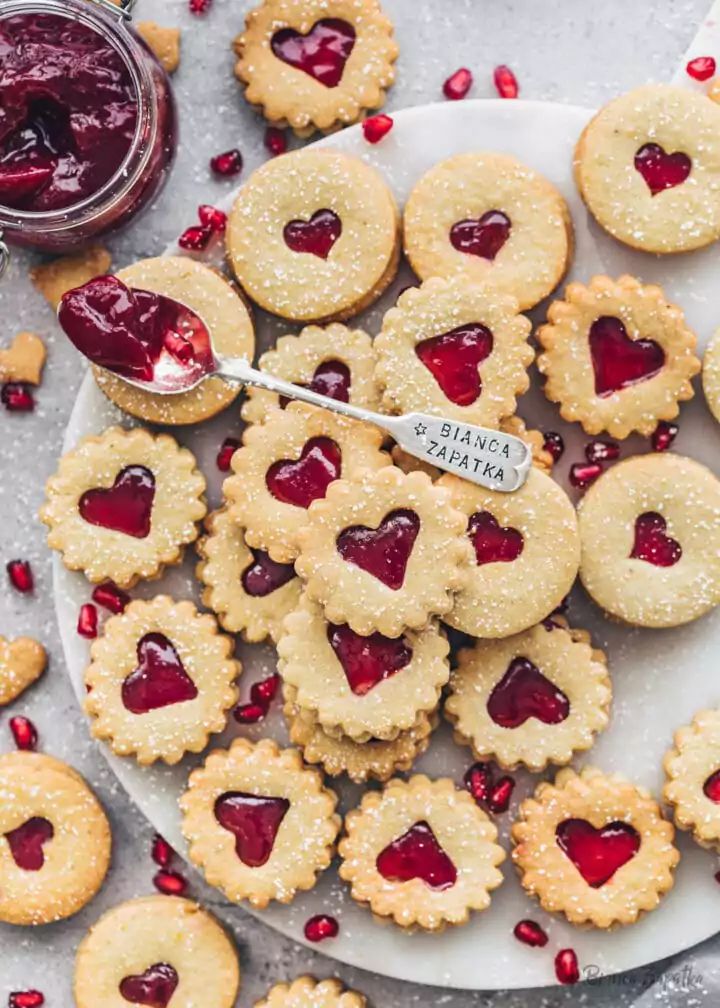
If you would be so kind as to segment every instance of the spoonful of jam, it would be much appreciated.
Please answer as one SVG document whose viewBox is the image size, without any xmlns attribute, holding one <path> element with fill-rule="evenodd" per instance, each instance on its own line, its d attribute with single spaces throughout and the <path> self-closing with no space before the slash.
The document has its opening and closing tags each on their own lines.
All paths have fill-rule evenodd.
<svg viewBox="0 0 720 1008">
<path fill-rule="evenodd" d="M 224 357 L 214 349 L 207 324 L 189 307 L 165 295 L 128 287 L 115 276 L 100 276 L 64 294 L 58 309 L 58 321 L 76 348 L 92 362 L 145 392 L 160 395 L 174 395 L 189 391 L 209 377 L 221 377 L 226 381 L 258 387 L 371 424 L 387 432 L 405 451 L 437 467 L 493 490 L 512 492 L 524 484 L 532 461 L 531 449 L 518 437 L 455 420 L 422 413 L 389 416 L 325 396 L 253 368 L 246 359 Z"/>
</svg>

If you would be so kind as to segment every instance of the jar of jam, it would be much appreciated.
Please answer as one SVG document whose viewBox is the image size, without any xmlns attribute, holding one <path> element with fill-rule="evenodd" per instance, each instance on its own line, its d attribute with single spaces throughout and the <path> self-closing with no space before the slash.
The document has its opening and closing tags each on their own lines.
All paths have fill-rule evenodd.
<svg viewBox="0 0 720 1008">
<path fill-rule="evenodd" d="M 50 252 L 65 252 L 118 228 L 135 216 L 157 193 L 168 174 L 176 146 L 176 115 L 169 79 L 151 51 L 129 25 L 131 0 L 116 5 L 110 0 L 3 0 L 0 13 L 0 235 L 5 241 Z"/>
</svg>

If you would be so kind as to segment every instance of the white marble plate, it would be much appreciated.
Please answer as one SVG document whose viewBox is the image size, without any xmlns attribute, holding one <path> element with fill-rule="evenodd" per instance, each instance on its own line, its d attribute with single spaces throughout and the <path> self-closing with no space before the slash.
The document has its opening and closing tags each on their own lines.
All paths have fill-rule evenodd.
<svg viewBox="0 0 720 1008">
<path fill-rule="evenodd" d="M 397 978 L 449 987 L 484 989 L 537 986 L 554 983 L 553 949 L 574 946 L 586 975 L 609 974 L 646 964 L 684 949 L 716 932 L 720 918 L 720 887 L 713 880 L 713 857 L 681 836 L 682 857 L 675 888 L 658 909 L 634 926 L 608 934 L 575 929 L 561 920 L 550 921 L 525 897 L 510 865 L 505 866 L 506 882 L 494 896 L 490 911 L 475 916 L 469 925 L 437 935 L 407 935 L 392 927 L 379 927 L 368 912 L 354 905 L 331 868 L 313 892 L 304 894 L 288 907 L 277 906 L 261 914 L 263 920 L 301 943 L 304 920 L 322 910 L 339 916 L 341 936 L 318 947 L 338 960 Z M 415 180 L 435 162 L 459 152 L 486 149 L 512 153 L 549 177 L 563 192 L 571 207 L 578 240 L 571 276 L 585 280 L 600 270 L 616 276 L 627 271 L 664 285 L 670 297 L 684 307 L 703 345 L 720 319 L 717 297 L 720 245 L 704 252 L 660 260 L 624 249 L 591 225 L 572 183 L 571 158 L 574 143 L 591 112 L 559 104 L 488 101 L 437 104 L 397 113 L 393 132 L 376 148 L 367 145 L 357 127 L 319 142 L 359 155 L 382 170 L 402 204 Z M 678 630 L 647 632 L 611 625 L 577 589 L 569 612 L 573 624 L 588 627 L 609 655 L 616 696 L 611 726 L 586 759 L 608 771 L 621 771 L 657 793 L 661 782 L 660 762 L 676 727 L 688 720 L 697 709 L 720 702 L 720 681 L 716 681 L 720 644 L 720 611 Z M 175 768 L 139 768 L 132 759 L 118 759 L 105 750 L 113 769 L 141 810 L 180 852 L 184 850 L 177 805 L 192 759 Z M 55 563 L 56 604 L 68 670 L 80 699 L 88 645 L 74 632 L 79 605 L 90 596 L 85 580 Z M 677 450 L 693 456 L 720 472 L 720 433 L 699 396 L 683 408 Z M 212 502 L 217 502 L 220 480 L 213 460 L 222 437 L 240 428 L 235 408 L 200 429 L 181 430 L 178 436 L 195 451 L 210 482 Z M 67 429 L 66 447 L 121 418 L 86 377 Z M 557 473 L 563 480 L 570 462 L 582 458 L 582 435 L 564 426 L 536 388 L 520 402 L 520 413 L 537 426 L 562 430 L 569 447 Z M 471 761 L 469 752 L 453 745 L 444 727 L 417 766 L 432 775 L 449 775 L 458 781 Z M 245 698 L 249 684 L 275 667 L 272 648 L 238 644 L 246 670 L 240 687 Z M 195 594 L 191 557 L 183 569 L 170 572 L 162 582 L 141 586 L 135 594 L 151 596 L 164 589 L 179 597 Z M 530 915 L 550 930 L 551 944 L 544 950 L 527 949 L 511 936 L 514 923 Z M 381 303 L 360 320 L 370 332 L 377 332 L 381 315 L 409 278 L 401 275 Z M 260 315 L 258 329 L 263 347 L 287 327 Z M 246 730 L 251 737 L 269 734 L 284 738 L 277 712 L 266 723 Z M 359 789 L 341 785 L 344 808 L 352 806 Z M 519 774 L 516 799 L 528 794 L 532 779 Z M 504 843 L 513 813 L 499 817 Z M 648 446 L 639 439 L 627 447 L 631 451 L 646 451 Z"/>
</svg>

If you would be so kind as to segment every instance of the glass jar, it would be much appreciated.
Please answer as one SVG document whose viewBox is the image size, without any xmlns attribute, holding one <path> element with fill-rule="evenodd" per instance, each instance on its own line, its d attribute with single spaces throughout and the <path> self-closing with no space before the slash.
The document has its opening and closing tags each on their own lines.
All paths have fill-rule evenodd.
<svg viewBox="0 0 720 1008">
<path fill-rule="evenodd" d="M 26 24 L 28 33 L 55 27 L 53 21 L 42 19 L 47 15 L 69 19 L 85 45 L 88 41 L 88 30 L 99 35 L 98 48 L 110 45 L 119 58 L 125 95 L 133 95 L 123 106 L 126 115 L 136 114 L 132 133 L 132 121 L 127 127 L 127 148 L 119 164 L 95 191 L 79 192 L 77 200 L 64 206 L 47 209 L 19 209 L 0 204 L 0 236 L 8 242 L 50 252 L 67 252 L 125 225 L 156 195 L 169 173 L 176 147 L 176 113 L 170 83 L 165 72 L 148 47 L 129 25 L 130 13 L 134 0 L 123 0 L 121 7 L 108 0 L 4 0 L 0 17 L 0 31 L 7 18 L 23 16 L 28 20 L 13 22 L 13 31 L 21 31 Z M 13 137 L 14 150 L 3 157 L 15 158 L 25 136 L 21 122 L 17 139 Z M 39 133 L 33 124 L 36 156 L 45 141 L 42 122 Z M 33 85 L 25 83 L 31 76 L 24 65 L 23 86 L 33 89 L 32 99 L 37 101 Z M 78 171 L 78 190 L 82 189 L 82 174 Z M 102 172 L 102 160 L 96 157 L 95 165 Z M 0 74 L 3 69 L 3 56 L 0 50 Z M 63 116 L 74 111 L 70 109 L 60 110 Z M 21 51 L 16 46 L 10 57 Z M 92 82 L 86 93 L 93 94 Z M 33 168 L 42 173 L 51 169 Z M 71 130 L 68 118 L 64 128 Z"/>
</svg>

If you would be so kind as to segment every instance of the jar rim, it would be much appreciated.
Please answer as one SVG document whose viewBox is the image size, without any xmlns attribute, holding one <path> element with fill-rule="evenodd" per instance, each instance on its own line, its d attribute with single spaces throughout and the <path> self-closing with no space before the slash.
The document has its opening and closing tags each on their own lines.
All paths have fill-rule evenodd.
<svg viewBox="0 0 720 1008">
<path fill-rule="evenodd" d="M 138 116 L 132 141 L 122 161 L 109 179 L 95 192 L 73 204 L 52 211 L 31 211 L 13 208 L 0 203 L 0 229 L 15 230 L 40 228 L 55 231 L 77 226 L 79 216 L 84 221 L 104 212 L 118 197 L 115 191 L 119 180 L 123 180 L 125 189 L 132 186 L 144 171 L 152 152 L 152 140 L 148 141 L 137 165 L 130 171 L 130 164 L 136 159 L 145 135 L 154 133 L 157 125 L 154 107 L 148 96 L 153 87 L 152 77 L 144 61 L 136 58 L 133 50 L 138 48 L 139 42 L 129 30 L 129 23 L 119 7 L 117 18 L 113 18 L 100 4 L 84 0 L 4 0 L 0 21 L 23 13 L 54 14 L 71 21 L 80 22 L 103 36 L 113 47 L 127 68 L 137 100 Z"/>
</svg>

